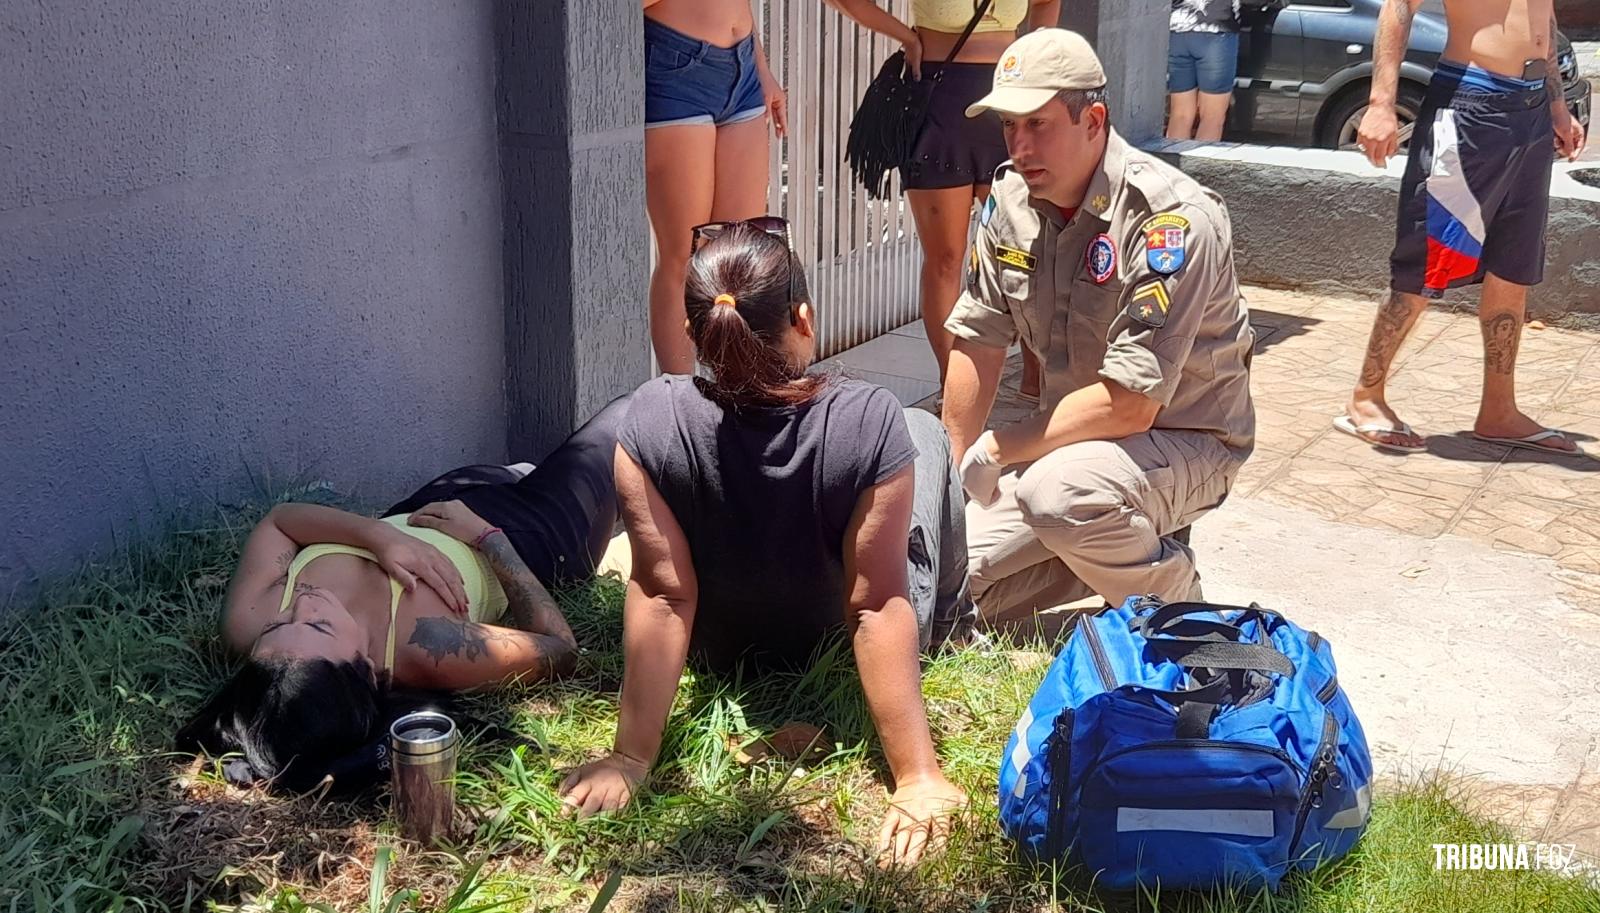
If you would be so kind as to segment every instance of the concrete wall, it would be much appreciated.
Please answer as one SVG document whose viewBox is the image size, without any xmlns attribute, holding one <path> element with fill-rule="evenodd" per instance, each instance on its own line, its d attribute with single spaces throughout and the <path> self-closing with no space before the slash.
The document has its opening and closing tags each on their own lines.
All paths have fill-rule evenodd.
<svg viewBox="0 0 1600 913">
<path fill-rule="evenodd" d="M 651 375 L 647 290 L 651 240 L 645 214 L 643 144 L 643 48 L 642 15 L 636 0 L 567 0 L 563 2 L 504 2 L 500 16 L 500 73 L 498 98 L 504 190 L 508 432 L 512 452 L 520 455 L 544 453 L 615 396 L 635 388 Z"/>
<path fill-rule="evenodd" d="M 207 4 L 168 0 L 105 4 L 19 0 L 0 6 L 0 309 L 0 441 L 6 521 L 0 528 L 0 606 L 12 589 L 169 517 L 300 478 L 322 478 L 373 503 L 392 497 L 455 464 L 505 457 L 502 219 L 495 105 L 495 8 L 486 0 L 316 0 Z"/>
<path fill-rule="evenodd" d="M 1107 73 L 1109 102 L 1115 128 L 1128 140 L 1136 142 L 1161 136 L 1164 132 L 1167 47 L 1171 6 L 1170 0 L 1069 0 L 1063 3 L 1060 19 L 1062 26 L 1083 34 L 1093 45 Z"/>
<path fill-rule="evenodd" d="M 1387 292 L 1402 159 L 1393 159 L 1385 172 L 1376 171 L 1359 153 L 1228 144 L 1165 143 L 1152 146 L 1196 179 L 1219 192 L 1227 202 L 1234 230 L 1236 266 L 1244 282 L 1304 288 L 1377 298 Z M 1529 293 L 1529 313 L 1543 319 L 1600 314 L 1600 188 L 1584 186 L 1570 177 L 1568 164 L 1557 164 L 1552 182 L 1544 282 Z M 1468 289 L 1446 293 L 1446 302 L 1475 304 L 1477 291 Z"/>
</svg>

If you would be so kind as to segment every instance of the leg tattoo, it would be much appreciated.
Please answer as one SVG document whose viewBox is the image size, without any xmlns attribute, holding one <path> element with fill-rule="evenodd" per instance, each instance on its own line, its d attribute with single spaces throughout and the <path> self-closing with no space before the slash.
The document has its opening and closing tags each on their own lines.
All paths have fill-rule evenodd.
<svg viewBox="0 0 1600 913">
<path fill-rule="evenodd" d="M 1503 313 L 1482 324 L 1485 352 L 1485 364 L 1488 371 L 1494 374 L 1509 374 L 1513 372 L 1520 341 L 1520 327 L 1518 319 L 1513 314 Z"/>
<path fill-rule="evenodd" d="M 1360 378 L 1360 385 L 1365 388 L 1375 387 L 1383 382 L 1394 359 L 1410 328 L 1414 315 L 1412 303 L 1399 293 L 1392 293 L 1380 308 L 1371 333 Z"/>
</svg>

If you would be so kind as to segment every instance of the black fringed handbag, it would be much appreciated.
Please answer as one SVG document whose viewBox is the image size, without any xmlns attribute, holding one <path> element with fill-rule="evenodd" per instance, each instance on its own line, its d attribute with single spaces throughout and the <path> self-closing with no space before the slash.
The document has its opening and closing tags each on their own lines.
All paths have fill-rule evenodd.
<svg viewBox="0 0 1600 913">
<path fill-rule="evenodd" d="M 905 164 L 910 158 L 926 117 L 928 107 L 943 71 L 930 79 L 913 80 L 906 70 L 904 50 L 896 52 L 887 59 L 865 93 L 849 126 L 845 158 L 855 179 L 864 185 L 871 198 L 882 199 L 888 196 L 889 173 Z M 947 65 L 956 57 L 991 5 L 992 0 L 981 0 L 958 41 L 943 62 Z"/>
</svg>

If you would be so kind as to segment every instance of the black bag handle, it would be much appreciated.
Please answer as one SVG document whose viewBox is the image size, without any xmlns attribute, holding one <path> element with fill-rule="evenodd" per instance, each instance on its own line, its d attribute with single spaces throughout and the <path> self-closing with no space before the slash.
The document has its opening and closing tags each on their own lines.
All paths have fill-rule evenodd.
<svg viewBox="0 0 1600 913">
<path fill-rule="evenodd" d="M 1294 675 L 1294 665 L 1282 652 L 1273 647 L 1261 644 L 1167 638 L 1147 639 L 1147 647 L 1185 666 L 1212 669 L 1272 673 L 1288 676 Z"/>
<path fill-rule="evenodd" d="M 1174 602 L 1164 604 L 1150 615 L 1137 617 L 1131 622 L 1131 627 L 1148 638 L 1161 634 L 1175 621 L 1190 614 L 1231 612 L 1238 612 L 1247 618 L 1253 616 L 1263 619 L 1277 614 L 1264 609 L 1256 602 L 1247 607 L 1233 605 L 1196 602 Z M 1238 625 L 1195 618 L 1195 622 L 1230 627 Z"/>
</svg>

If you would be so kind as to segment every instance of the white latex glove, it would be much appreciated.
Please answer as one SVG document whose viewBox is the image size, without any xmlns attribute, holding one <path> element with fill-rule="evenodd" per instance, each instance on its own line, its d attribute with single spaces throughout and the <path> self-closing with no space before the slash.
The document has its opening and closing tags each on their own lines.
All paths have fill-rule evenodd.
<svg viewBox="0 0 1600 913">
<path fill-rule="evenodd" d="M 992 431 L 985 431 L 965 452 L 958 467 L 963 489 L 970 498 L 984 507 L 990 506 L 998 499 L 998 482 L 1005 468 L 995 457 L 996 442 Z"/>
</svg>

